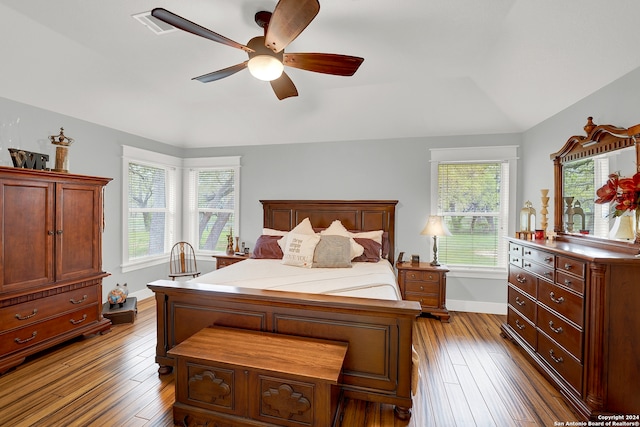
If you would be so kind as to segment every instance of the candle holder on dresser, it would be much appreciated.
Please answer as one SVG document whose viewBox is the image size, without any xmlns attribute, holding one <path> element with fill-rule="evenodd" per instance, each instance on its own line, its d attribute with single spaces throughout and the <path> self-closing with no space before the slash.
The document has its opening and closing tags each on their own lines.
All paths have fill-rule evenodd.
<svg viewBox="0 0 640 427">
<path fill-rule="evenodd" d="M 540 210 L 541 216 L 541 229 L 543 232 L 543 238 L 545 238 L 547 233 L 548 223 L 548 204 L 550 199 L 548 195 L 549 189 L 541 189 L 541 212 Z"/>
</svg>

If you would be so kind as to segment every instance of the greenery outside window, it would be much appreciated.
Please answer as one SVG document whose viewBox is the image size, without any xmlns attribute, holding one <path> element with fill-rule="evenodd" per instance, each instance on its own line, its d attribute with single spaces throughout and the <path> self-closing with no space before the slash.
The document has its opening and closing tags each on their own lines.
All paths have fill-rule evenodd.
<svg viewBox="0 0 640 427">
<path fill-rule="evenodd" d="M 234 248 L 235 246 L 235 237 L 239 235 L 238 221 L 239 203 L 239 177 L 240 157 L 221 157 L 220 158 L 188 159 L 185 162 L 189 191 L 188 210 L 185 214 L 187 221 L 187 233 L 197 252 L 206 253 L 225 251 L 227 243 L 227 236 L 231 233 L 234 237 Z"/>
<path fill-rule="evenodd" d="M 482 147 L 474 150 L 462 149 L 451 149 L 431 150 L 432 164 L 432 213 L 442 216 L 452 235 L 438 240 L 438 253 L 440 261 L 450 267 L 477 269 L 506 269 L 507 260 L 507 242 L 505 238 L 514 227 L 509 213 L 514 211 L 513 194 L 515 171 L 516 147 Z"/>
<path fill-rule="evenodd" d="M 176 210 L 177 206 L 176 193 L 179 177 L 178 170 L 181 159 L 131 147 L 123 146 L 123 194 L 125 198 L 123 237 L 123 272 L 138 268 L 165 262 L 176 234 L 177 223 Z"/>
</svg>

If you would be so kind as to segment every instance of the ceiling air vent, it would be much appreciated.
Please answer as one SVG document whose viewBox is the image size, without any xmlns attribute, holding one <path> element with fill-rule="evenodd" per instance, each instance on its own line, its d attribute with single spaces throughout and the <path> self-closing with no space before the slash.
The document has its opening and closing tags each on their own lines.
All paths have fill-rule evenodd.
<svg viewBox="0 0 640 427">
<path fill-rule="evenodd" d="M 157 35 L 165 34 L 176 30 L 178 29 L 156 18 L 151 15 L 151 11 L 148 11 L 132 15 L 132 17 L 144 25 Z"/>
</svg>

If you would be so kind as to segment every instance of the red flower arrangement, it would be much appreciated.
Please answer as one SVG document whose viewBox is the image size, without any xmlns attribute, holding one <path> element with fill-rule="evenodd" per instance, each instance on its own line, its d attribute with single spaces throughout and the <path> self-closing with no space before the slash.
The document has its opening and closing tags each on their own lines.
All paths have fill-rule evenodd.
<svg viewBox="0 0 640 427">
<path fill-rule="evenodd" d="M 618 173 L 610 174 L 607 183 L 597 190 L 596 194 L 598 198 L 594 202 L 598 204 L 612 203 L 611 213 L 615 217 L 619 216 L 628 211 L 636 211 L 640 203 L 640 172 L 638 172 L 630 178 L 620 178 Z"/>
</svg>

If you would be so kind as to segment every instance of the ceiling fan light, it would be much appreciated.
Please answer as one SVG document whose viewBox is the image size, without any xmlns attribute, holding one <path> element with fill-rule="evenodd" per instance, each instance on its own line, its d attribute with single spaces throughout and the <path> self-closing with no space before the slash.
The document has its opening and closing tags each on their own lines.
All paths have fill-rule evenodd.
<svg viewBox="0 0 640 427">
<path fill-rule="evenodd" d="M 248 67 L 251 74 L 256 78 L 265 81 L 271 81 L 280 77 L 284 69 L 283 63 L 273 56 L 267 55 L 256 55 L 251 58 L 248 63 Z"/>
</svg>

